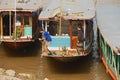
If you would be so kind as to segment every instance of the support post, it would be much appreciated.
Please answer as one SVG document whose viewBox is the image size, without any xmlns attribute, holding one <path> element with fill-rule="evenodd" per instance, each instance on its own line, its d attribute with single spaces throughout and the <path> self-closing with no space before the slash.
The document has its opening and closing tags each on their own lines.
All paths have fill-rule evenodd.
<svg viewBox="0 0 120 80">
<path fill-rule="evenodd" d="M 84 40 L 86 37 L 86 24 L 84 19 L 84 26 L 83 24 L 84 28 Z M 84 42 L 84 51 L 85 49 L 85 40 Z"/>
<path fill-rule="evenodd" d="M 70 20 L 70 48 L 72 48 L 72 29 L 73 31 L 72 24 L 72 20 Z"/>
<path fill-rule="evenodd" d="M 15 42 L 16 40 L 16 0 L 15 1 L 15 30 L 14 33 L 15 31 L 14 37 L 15 35 Z"/>
<path fill-rule="evenodd" d="M 9 11 L 9 34 L 11 38 L 11 11 Z"/>
</svg>

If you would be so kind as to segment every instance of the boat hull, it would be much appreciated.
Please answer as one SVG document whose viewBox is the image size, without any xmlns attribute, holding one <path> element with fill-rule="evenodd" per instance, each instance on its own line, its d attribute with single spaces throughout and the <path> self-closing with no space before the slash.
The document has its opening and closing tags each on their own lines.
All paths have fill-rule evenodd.
<svg viewBox="0 0 120 80">
<path fill-rule="evenodd" d="M 28 46 L 33 44 L 33 42 L 28 42 L 30 41 L 26 42 L 3 42 L 5 46 L 11 49 L 20 49 Z"/>
<path fill-rule="evenodd" d="M 63 62 L 70 62 L 78 60 L 80 57 L 83 57 L 81 56 L 56 56 L 58 57 L 54 56 L 45 56 L 43 57 L 51 58 L 58 61 Z"/>
<path fill-rule="evenodd" d="M 28 46 L 30 46 L 35 42 L 33 40 L 25 38 L 24 39 L 22 38 L 18 40 L 5 39 L 2 41 L 4 46 L 8 48 L 13 49 L 15 50 L 24 48 Z"/>
<path fill-rule="evenodd" d="M 107 64 L 106 61 L 102 55 L 101 59 L 105 67 L 107 72 L 109 72 L 109 73 L 113 79 L 113 80 L 117 80 L 117 77 L 111 69 Z"/>
<path fill-rule="evenodd" d="M 81 55 L 79 54 L 71 56 L 72 55 L 69 56 L 65 55 L 61 56 L 47 55 L 43 55 L 43 57 L 51 58 L 61 62 L 72 62 L 77 60 L 82 57 L 84 57 L 88 55 L 89 55 L 92 50 L 93 46 L 92 47 L 92 42 L 87 49 L 86 47 L 86 51 L 85 49 L 84 54 Z M 71 51 L 73 50 L 69 51 L 69 52 L 76 53 L 76 50 Z M 52 51 L 51 50 L 51 52 L 52 52 Z M 54 51 L 53 50 L 53 52 L 54 52 Z M 43 52 L 43 54 L 44 54 L 44 53 Z"/>
</svg>

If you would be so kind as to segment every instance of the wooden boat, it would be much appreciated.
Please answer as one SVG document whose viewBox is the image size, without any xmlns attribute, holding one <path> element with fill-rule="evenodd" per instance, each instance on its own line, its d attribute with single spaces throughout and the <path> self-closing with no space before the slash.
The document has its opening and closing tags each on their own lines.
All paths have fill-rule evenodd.
<svg viewBox="0 0 120 80">
<path fill-rule="evenodd" d="M 99 6 L 101 7 L 97 7 L 97 15 L 98 31 L 98 36 L 99 50 L 101 58 L 102 61 L 105 67 L 107 72 L 109 72 L 110 76 L 114 79 L 112 80 L 120 80 L 120 44 L 119 46 L 120 40 L 120 36 L 119 38 L 120 30 L 119 32 L 120 26 L 119 22 L 120 20 L 120 6 Z"/>
<path fill-rule="evenodd" d="M 84 0 L 74 0 L 76 1 L 71 0 L 68 2 L 64 0 L 57 0 L 55 1 L 50 3 L 45 7 L 39 16 L 39 20 L 41 20 L 45 22 L 45 25 L 41 28 L 43 28 L 48 32 L 49 32 L 52 37 L 52 43 L 48 48 L 48 52 L 44 52 L 43 51 L 42 56 L 56 59 L 57 60 L 65 62 L 72 61 L 78 59 L 79 57 L 86 56 L 90 53 L 92 49 L 93 37 L 93 19 L 95 15 L 95 11 L 94 4 L 93 0 L 88 0 L 90 1 Z M 83 50 L 84 48 L 83 54 L 80 54 L 79 50 L 77 48 L 78 39 L 77 34 L 77 26 L 78 26 L 81 25 L 84 33 L 84 39 L 85 39 L 83 43 Z M 49 53 L 50 54 L 45 54 L 45 53 Z M 52 4 L 56 4 L 56 6 L 54 5 Z"/>
<path fill-rule="evenodd" d="M 23 0 L 12 0 L 14 1 L 6 0 L 1 0 L 0 3 L 0 41 L 2 41 L 5 45 L 6 46 L 13 49 L 19 49 L 27 46 L 31 44 L 33 44 L 34 40 L 32 38 L 36 30 L 37 26 L 37 20 L 38 22 L 37 15 L 38 17 L 37 13 L 40 9 L 39 8 L 39 1 Z"/>
</svg>

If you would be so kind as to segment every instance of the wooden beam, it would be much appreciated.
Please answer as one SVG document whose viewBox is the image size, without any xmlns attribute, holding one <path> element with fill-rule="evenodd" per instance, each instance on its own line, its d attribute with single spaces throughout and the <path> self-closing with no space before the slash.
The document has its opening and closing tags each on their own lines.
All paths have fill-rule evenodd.
<svg viewBox="0 0 120 80">
<path fill-rule="evenodd" d="M 2 14 L 0 14 L 0 18 L 1 24 L 1 40 L 3 37 L 3 25 Z"/>
<path fill-rule="evenodd" d="M 70 20 L 70 32 L 69 30 L 70 34 L 70 48 L 72 48 L 72 29 L 73 31 L 72 24 L 72 20 Z"/>
</svg>

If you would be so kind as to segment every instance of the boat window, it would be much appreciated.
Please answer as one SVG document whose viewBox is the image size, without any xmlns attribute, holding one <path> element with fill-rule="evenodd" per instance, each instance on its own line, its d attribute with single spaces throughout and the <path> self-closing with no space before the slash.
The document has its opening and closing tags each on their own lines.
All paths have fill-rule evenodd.
<svg viewBox="0 0 120 80">
<path fill-rule="evenodd" d="M 61 22 L 57 21 L 50 21 L 49 24 L 48 31 L 50 34 L 50 35 L 54 36 L 59 35 L 59 23 Z M 61 36 L 69 36 L 69 32 L 70 34 L 69 29 L 69 24 L 70 26 L 69 21 L 62 21 L 61 28 Z"/>
<path fill-rule="evenodd" d="M 79 21 L 73 21 L 72 24 L 73 29 L 72 34 L 73 36 L 77 36 L 78 35 L 77 28 L 79 26 L 83 26 L 83 21 L 81 20 Z"/>
<path fill-rule="evenodd" d="M 5 15 L 4 13 L 2 17 L 3 23 L 2 22 L 3 26 L 2 24 L 3 27 L 3 34 L 4 36 L 8 36 L 9 34 L 9 23 L 10 25 L 9 20 L 9 14 L 5 13 Z"/>
<path fill-rule="evenodd" d="M 62 36 L 68 36 L 70 32 L 70 22 L 68 21 L 62 21 L 62 33 L 61 31 Z"/>
<path fill-rule="evenodd" d="M 91 20 L 87 20 L 85 21 L 86 25 L 86 40 L 85 38 L 86 42 L 86 46 L 89 45 L 89 44 L 92 40 L 93 33 L 92 29 L 93 25 L 93 21 Z"/>
<path fill-rule="evenodd" d="M 16 26 L 21 26 L 22 24 L 22 16 L 21 18 L 22 15 L 17 14 L 16 19 Z"/>
<path fill-rule="evenodd" d="M 24 25 L 29 25 L 29 16 L 24 16 Z"/>
<path fill-rule="evenodd" d="M 60 22 L 56 21 L 51 21 L 49 22 L 48 33 L 49 31 L 50 35 L 55 36 L 57 33 L 58 35 L 58 28 L 59 24 L 58 23 Z"/>
</svg>

